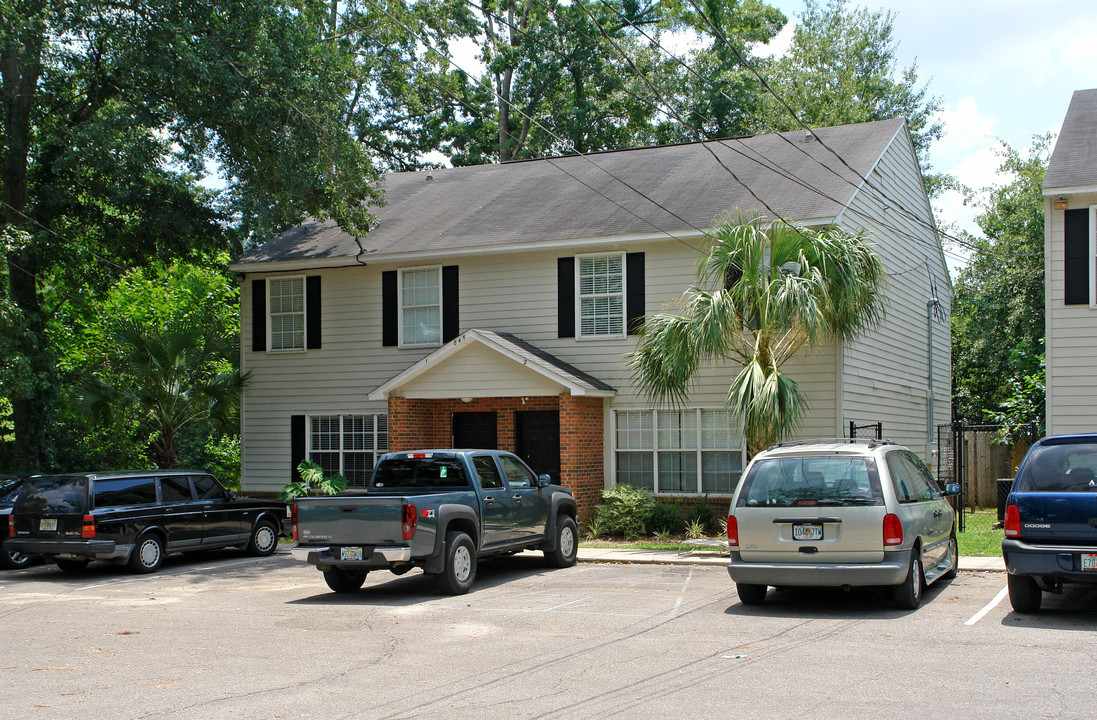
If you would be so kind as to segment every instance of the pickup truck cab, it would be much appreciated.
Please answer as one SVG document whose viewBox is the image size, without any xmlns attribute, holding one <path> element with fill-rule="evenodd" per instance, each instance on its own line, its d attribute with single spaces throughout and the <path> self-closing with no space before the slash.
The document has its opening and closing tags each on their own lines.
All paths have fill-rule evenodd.
<svg viewBox="0 0 1097 720">
<path fill-rule="evenodd" d="M 519 457 L 505 451 L 440 449 L 389 453 L 379 457 L 368 487 L 331 496 L 299 498 L 295 508 L 293 556 L 319 568 L 332 591 L 343 593 L 358 591 L 370 570 L 385 569 L 399 575 L 417 566 L 434 577 L 440 591 L 450 594 L 465 594 L 473 584 L 479 559 L 531 549 L 542 550 L 548 562 L 557 568 L 575 564 L 577 545 L 576 503 L 570 490 L 552 483 L 547 475 L 537 476 Z"/>
</svg>

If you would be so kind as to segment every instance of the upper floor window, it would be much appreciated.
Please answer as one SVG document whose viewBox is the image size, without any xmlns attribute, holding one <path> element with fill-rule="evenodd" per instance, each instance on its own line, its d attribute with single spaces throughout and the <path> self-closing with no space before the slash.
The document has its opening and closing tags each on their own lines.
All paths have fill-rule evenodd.
<svg viewBox="0 0 1097 720">
<path fill-rule="evenodd" d="M 270 339 L 269 350 L 303 350 L 305 346 L 305 293 L 303 276 L 268 279 L 269 293 Z"/>
<path fill-rule="evenodd" d="M 441 267 L 400 270 L 400 346 L 429 345 L 440 345 L 442 341 L 442 313 L 441 300 L 442 296 Z"/>
<path fill-rule="evenodd" d="M 622 337 L 625 333 L 625 302 L 624 253 L 608 255 L 584 256 L 577 257 L 578 290 L 579 337 Z"/>
<path fill-rule="evenodd" d="M 320 465 L 326 476 L 340 474 L 346 478 L 349 487 L 366 487 L 377 456 L 388 451 L 388 427 L 387 416 L 383 414 L 311 416 L 308 434 L 308 458 Z"/>
</svg>

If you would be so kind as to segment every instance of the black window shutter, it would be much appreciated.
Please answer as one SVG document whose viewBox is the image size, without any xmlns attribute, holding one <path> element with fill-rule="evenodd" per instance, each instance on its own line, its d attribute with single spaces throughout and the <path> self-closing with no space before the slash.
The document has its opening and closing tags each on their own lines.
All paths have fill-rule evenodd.
<svg viewBox="0 0 1097 720">
<path fill-rule="evenodd" d="M 1089 208 L 1065 210 L 1065 246 L 1064 250 L 1065 294 L 1065 305 L 1088 305 L 1090 301 L 1090 269 L 1094 259 L 1089 257 Z"/>
<path fill-rule="evenodd" d="M 458 266 L 442 266 L 442 342 L 448 342 L 459 336 L 459 295 Z"/>
<path fill-rule="evenodd" d="M 397 271 L 384 271 L 382 275 L 382 346 L 397 346 L 399 341 L 398 324 Z"/>
<path fill-rule="evenodd" d="M 266 352 L 266 325 L 267 303 L 265 279 L 254 279 L 252 283 L 252 351 Z"/>
<path fill-rule="evenodd" d="M 570 338 L 575 337 L 575 257 L 558 258 L 558 338 Z"/>
<path fill-rule="evenodd" d="M 645 313 L 645 256 L 643 252 L 626 254 L 626 326 L 628 335 L 634 335 L 638 333 L 643 321 Z"/>
<path fill-rule="evenodd" d="M 290 475 L 291 481 L 298 481 L 302 479 L 298 470 L 298 466 L 302 461 L 306 459 L 306 438 L 305 415 L 291 415 L 291 471 Z"/>
<path fill-rule="evenodd" d="M 305 293 L 306 307 L 306 349 L 321 349 L 321 294 L 320 290 L 321 282 L 320 276 L 307 276 L 306 281 Z"/>
</svg>

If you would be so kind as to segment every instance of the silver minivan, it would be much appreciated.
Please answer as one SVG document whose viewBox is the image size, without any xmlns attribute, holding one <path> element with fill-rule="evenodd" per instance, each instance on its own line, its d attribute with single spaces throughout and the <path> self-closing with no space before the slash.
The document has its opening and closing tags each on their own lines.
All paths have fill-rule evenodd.
<svg viewBox="0 0 1097 720">
<path fill-rule="evenodd" d="M 912 610 L 920 604 L 924 587 L 942 578 L 955 577 L 958 561 L 954 510 L 944 497 L 960 493 L 959 485 L 949 484 L 942 493 L 931 473 L 914 452 L 886 440 L 839 440 L 784 442 L 754 456 L 735 492 L 728 517 L 729 571 L 741 601 L 748 606 L 764 602 L 769 586 L 891 586 L 897 606 Z"/>
</svg>

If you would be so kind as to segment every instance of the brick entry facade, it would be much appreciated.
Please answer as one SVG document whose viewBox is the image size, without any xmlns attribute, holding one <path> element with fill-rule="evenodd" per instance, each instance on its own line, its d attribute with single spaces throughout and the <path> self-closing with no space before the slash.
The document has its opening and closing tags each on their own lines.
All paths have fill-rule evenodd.
<svg viewBox="0 0 1097 720">
<path fill-rule="evenodd" d="M 599 397 L 573 396 L 566 393 L 557 396 L 473 398 L 469 403 L 458 399 L 413 399 L 391 396 L 388 401 L 389 450 L 396 451 L 430 448 L 449 448 L 453 443 L 452 417 L 454 412 L 496 412 L 498 449 L 514 452 L 515 448 L 515 413 L 519 411 L 554 410 L 559 412 L 560 426 L 561 483 L 574 492 L 581 520 L 589 520 L 600 501 L 605 478 L 604 457 L 604 422 L 603 399 Z"/>
</svg>

